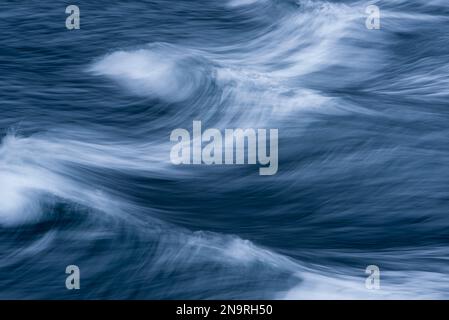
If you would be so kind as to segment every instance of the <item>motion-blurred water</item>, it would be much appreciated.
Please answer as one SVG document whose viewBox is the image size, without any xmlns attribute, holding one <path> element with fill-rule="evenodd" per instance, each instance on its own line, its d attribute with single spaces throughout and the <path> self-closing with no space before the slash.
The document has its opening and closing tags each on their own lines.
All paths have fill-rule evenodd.
<svg viewBox="0 0 449 320">
<path fill-rule="evenodd" d="M 449 2 L 445 0 L 332 1 L 254 0 L 196 1 L 2 1 L 0 5 L 0 246 L 0 298 L 86 299 L 149 298 L 153 299 L 366 298 L 449 298 L 449 32 Z M 210 128 L 279 128 L 279 172 L 273 176 L 260 176 L 254 166 L 175 166 L 170 163 L 170 132 L 176 128 L 191 128 L 193 119 Z M 65 266 L 75 264 L 81 269 L 81 289 L 68 291 L 65 286 Z M 381 290 L 365 289 L 365 267 L 376 264 L 381 270 Z M 65 9 L 68 4 L 77 4 L 81 11 L 81 30 L 67 30 Z M 367 30 L 365 8 L 372 3 L 381 9 L 381 30 Z"/>
</svg>

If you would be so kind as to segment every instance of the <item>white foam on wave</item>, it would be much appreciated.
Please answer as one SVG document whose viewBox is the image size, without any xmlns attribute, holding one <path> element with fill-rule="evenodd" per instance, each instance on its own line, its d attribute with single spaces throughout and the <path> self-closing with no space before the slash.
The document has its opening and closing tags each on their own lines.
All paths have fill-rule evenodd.
<svg viewBox="0 0 449 320">
<path fill-rule="evenodd" d="M 301 1 L 299 9 L 290 12 L 286 11 L 282 20 L 273 22 L 272 26 L 259 36 L 237 45 L 231 44 L 217 48 L 203 49 L 209 61 L 214 61 L 217 66 L 216 80 L 223 89 L 223 95 L 230 99 L 231 111 L 243 110 L 238 117 L 246 125 L 261 125 L 265 122 L 277 119 L 284 120 L 283 116 L 289 116 L 298 111 L 318 109 L 328 112 L 344 112 L 343 102 L 322 92 L 317 83 L 332 87 L 344 84 L 341 76 L 330 70 L 337 67 L 344 73 L 344 79 L 354 80 L 362 72 L 366 78 L 373 74 L 382 64 L 377 49 L 359 47 L 352 44 L 350 38 L 361 39 L 364 29 L 357 25 L 363 17 L 362 7 L 353 8 L 346 5 L 322 2 Z M 230 117 L 230 122 L 235 121 L 235 117 Z M 310 86 L 310 81 L 316 85 Z"/>
<path fill-rule="evenodd" d="M 139 146 L 128 146 L 117 144 L 98 143 L 53 137 L 48 135 L 27 137 L 18 137 L 14 135 L 8 135 L 3 140 L 0 146 L 0 217 L 0 225 L 13 225 L 36 221 L 43 213 L 43 204 L 51 205 L 57 199 L 83 205 L 113 215 L 118 213 L 123 205 L 127 205 L 121 199 L 111 195 L 111 191 L 91 183 L 83 170 L 85 167 L 116 170 L 142 170 L 154 172 L 151 166 L 155 163 L 161 163 L 162 154 L 165 150 L 153 150 L 146 144 Z M 165 172 L 163 168 L 159 172 Z"/>
<path fill-rule="evenodd" d="M 0 181 L 2 182 L 0 186 L 0 223 L 6 225 L 25 222 L 36 218 L 40 213 L 41 206 L 39 193 L 43 191 L 53 193 L 57 190 L 59 183 L 58 179 L 50 173 L 39 169 L 25 159 L 27 151 L 22 149 L 19 145 L 18 140 L 13 136 L 7 136 L 3 141 L 0 147 Z"/>
<path fill-rule="evenodd" d="M 104 57 L 90 67 L 89 71 L 95 74 L 108 77 L 116 81 L 137 95 L 154 97 L 173 102 L 185 100 L 193 94 L 199 88 L 202 78 L 202 72 L 201 68 L 194 68 L 195 61 L 192 59 L 192 55 L 185 49 L 172 46 L 164 46 L 160 44 L 156 44 L 148 48 L 144 48 L 132 51 L 116 51 Z"/>
<path fill-rule="evenodd" d="M 226 4 L 230 7 L 236 7 L 252 5 L 258 3 L 267 2 L 267 0 L 231 0 Z"/>
<path fill-rule="evenodd" d="M 246 240 L 234 235 L 227 235 L 210 232 L 196 231 L 198 232 L 184 232 L 181 230 L 177 230 L 176 239 L 170 239 L 170 242 L 176 241 L 182 243 L 182 249 L 176 248 L 176 258 L 183 256 L 189 257 L 189 259 L 214 261 L 225 264 L 248 266 L 255 263 L 260 263 L 272 268 L 283 270 L 287 270 L 293 273 L 298 271 L 300 267 L 294 260 L 265 248 L 259 246 L 255 244 L 250 240 Z"/>
<path fill-rule="evenodd" d="M 419 271 L 399 272 L 382 272 L 380 284 L 380 289 L 367 289 L 365 286 L 365 278 L 339 274 L 330 269 L 328 274 L 324 274 L 319 272 L 302 272 L 298 275 L 303 279 L 299 285 L 285 292 L 278 293 L 275 299 L 298 300 L 365 300 L 420 299 L 447 299 L 446 286 L 441 283 L 441 279 L 445 275 L 440 273 Z"/>
</svg>

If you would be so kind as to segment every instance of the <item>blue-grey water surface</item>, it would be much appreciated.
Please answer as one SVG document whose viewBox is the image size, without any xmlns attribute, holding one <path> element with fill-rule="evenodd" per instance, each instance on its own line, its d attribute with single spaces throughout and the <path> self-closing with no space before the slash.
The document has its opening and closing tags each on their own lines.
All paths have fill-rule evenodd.
<svg viewBox="0 0 449 320">
<path fill-rule="evenodd" d="M 105 1 L 1 1 L 0 10 L 0 299 L 304 299 L 449 298 L 449 4 L 448 0 L 328 1 L 289 0 Z M 255 166 L 176 166 L 170 163 L 170 132 L 176 128 L 191 128 L 193 119 L 210 128 L 277 128 L 279 132 L 279 169 L 276 175 L 260 176 Z M 372 3 L 381 9 L 381 30 L 367 30 L 365 8 Z M 381 290 L 367 290 L 365 269 L 370 264 L 381 268 Z M 81 290 L 66 290 L 66 266 L 77 265 L 81 271 Z M 67 30 L 65 8 L 72 3 L 80 7 L 81 29 Z"/>
</svg>

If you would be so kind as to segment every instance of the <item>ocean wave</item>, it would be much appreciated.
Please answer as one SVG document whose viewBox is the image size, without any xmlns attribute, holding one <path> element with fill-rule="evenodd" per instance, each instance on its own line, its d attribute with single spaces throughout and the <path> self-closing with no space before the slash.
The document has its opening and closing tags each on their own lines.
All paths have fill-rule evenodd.
<svg viewBox="0 0 449 320">
<path fill-rule="evenodd" d="M 74 298 L 58 277 L 67 265 L 78 264 L 82 271 L 81 298 L 224 299 L 384 299 L 447 298 L 448 288 L 440 279 L 447 275 L 447 161 L 447 98 L 448 92 L 447 1 L 374 1 L 381 9 L 381 30 L 368 30 L 365 25 L 367 3 L 360 1 L 302 1 L 254 0 L 153 2 L 112 3 L 105 7 L 81 0 L 82 28 L 68 34 L 52 21 L 42 21 L 45 33 L 23 22 L 23 16 L 47 16 L 47 5 L 4 4 L 7 26 L 0 37 L 5 43 L 5 58 L 0 67 L 1 109 L 0 182 L 0 274 L 7 291 L 0 292 L 0 298 Z M 254 168 L 243 166 L 175 166 L 170 163 L 170 133 L 177 128 L 190 129 L 194 120 L 202 121 L 204 128 L 279 128 L 279 170 L 275 176 L 260 177 Z M 381 269 L 381 291 L 365 289 L 365 267 L 374 264 Z M 11 37 L 11 30 L 22 31 Z"/>
</svg>

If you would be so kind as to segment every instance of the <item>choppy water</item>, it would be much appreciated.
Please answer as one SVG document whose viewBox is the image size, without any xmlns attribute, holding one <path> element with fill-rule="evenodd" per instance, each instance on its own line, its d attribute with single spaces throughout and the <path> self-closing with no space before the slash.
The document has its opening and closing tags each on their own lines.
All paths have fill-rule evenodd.
<svg viewBox="0 0 449 320">
<path fill-rule="evenodd" d="M 1 1 L 0 6 L 0 283 L 0 298 L 70 299 L 75 298 L 227 299 L 376 298 L 449 298 L 449 32 L 449 2 L 445 0 L 333 1 L 230 0 L 222 1 L 77 1 L 81 14 L 81 30 L 65 29 L 67 1 Z M 170 132 L 177 127 L 190 128 L 193 120 L 201 120 L 204 126 L 218 128 L 279 128 L 279 172 L 272 176 L 260 176 L 253 166 L 175 166 L 170 163 Z M 374 264 L 381 269 L 381 291 L 365 289 L 365 267 Z M 65 289 L 65 267 L 74 264 L 81 269 L 81 290 Z M 381 30 L 367 30 L 365 6 L 375 3 L 381 10 Z"/>
</svg>

